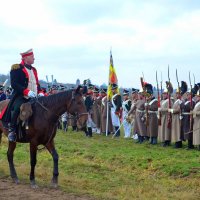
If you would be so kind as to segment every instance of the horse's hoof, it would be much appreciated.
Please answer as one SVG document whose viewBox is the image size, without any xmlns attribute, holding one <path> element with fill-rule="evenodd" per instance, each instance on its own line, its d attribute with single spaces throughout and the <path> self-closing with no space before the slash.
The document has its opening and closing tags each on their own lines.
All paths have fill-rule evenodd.
<svg viewBox="0 0 200 200">
<path fill-rule="evenodd" d="M 58 184 L 56 183 L 51 182 L 51 187 L 56 188 L 58 188 Z"/>
<path fill-rule="evenodd" d="M 36 181 L 31 181 L 30 184 L 32 189 L 37 189 L 38 187 L 38 185 L 34 182 Z"/>
<path fill-rule="evenodd" d="M 18 178 L 13 178 L 13 182 L 17 184 L 19 184 L 20 183 Z"/>
</svg>

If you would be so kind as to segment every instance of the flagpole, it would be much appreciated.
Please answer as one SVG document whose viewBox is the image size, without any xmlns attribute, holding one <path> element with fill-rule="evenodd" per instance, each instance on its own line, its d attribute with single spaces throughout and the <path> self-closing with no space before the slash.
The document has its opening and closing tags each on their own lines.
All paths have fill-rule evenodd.
<svg viewBox="0 0 200 200">
<path fill-rule="evenodd" d="M 110 82 L 109 80 L 110 74 L 110 69 L 109 71 L 108 80 L 107 95 L 107 106 L 106 104 L 107 108 L 107 112 L 106 123 L 106 136 L 108 136 L 108 130 L 109 116 L 109 92 L 108 91 L 110 90 L 108 90 Z M 112 53 L 112 47 L 110 51 L 110 57 Z M 109 65 L 109 70 L 110 68 L 110 63 Z"/>
</svg>

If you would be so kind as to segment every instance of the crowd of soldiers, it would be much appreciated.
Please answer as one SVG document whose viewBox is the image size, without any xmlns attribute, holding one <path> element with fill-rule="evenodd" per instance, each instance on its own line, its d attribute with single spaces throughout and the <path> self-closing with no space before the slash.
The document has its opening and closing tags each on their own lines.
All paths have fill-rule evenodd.
<svg viewBox="0 0 200 200">
<path fill-rule="evenodd" d="M 88 112 L 88 116 L 87 129 L 85 130 L 86 136 L 92 137 L 92 133 L 101 134 L 107 133 L 119 138 L 121 128 L 123 125 L 124 138 L 128 138 L 132 137 L 138 143 L 148 142 L 153 145 L 160 143 L 164 147 L 170 146 L 172 144 L 176 148 L 182 148 L 183 146 L 182 142 L 186 141 L 188 150 L 196 148 L 200 151 L 200 84 L 195 84 L 194 88 L 188 89 L 187 83 L 182 80 L 181 85 L 174 93 L 174 91 L 171 83 L 166 81 L 166 89 L 163 90 L 161 95 L 154 95 L 152 85 L 144 82 L 142 87 L 140 90 L 132 88 L 131 92 L 124 89 L 122 96 L 118 91 L 118 84 L 112 84 L 111 87 L 113 95 L 109 101 L 107 98 L 107 89 L 99 89 L 91 84 L 88 87 L 88 91 L 84 98 L 86 107 Z"/>
<path fill-rule="evenodd" d="M 132 88 L 131 91 L 124 89 L 122 94 L 118 93 L 119 89 L 117 84 L 111 84 L 112 95 L 112 99 L 108 99 L 106 88 L 98 88 L 91 84 L 87 84 L 87 93 L 83 96 L 88 114 L 87 128 L 84 130 L 87 137 L 92 137 L 93 133 L 100 134 L 111 134 L 115 137 L 119 137 L 123 126 L 124 138 L 133 138 L 138 143 L 149 141 L 150 144 L 154 145 L 159 142 L 164 147 L 174 144 L 174 148 L 182 148 L 182 142 L 187 140 L 187 149 L 194 149 L 195 147 L 200 151 L 200 84 L 195 84 L 194 88 L 188 90 L 187 82 L 182 81 L 181 86 L 174 92 L 171 82 L 166 82 L 166 88 L 160 94 L 154 95 L 152 84 L 143 82 L 142 87 L 140 90 Z M 77 122 L 75 118 L 70 118 L 69 113 L 64 113 L 61 117 L 57 127 L 66 131 L 67 131 L 68 126 L 72 126 L 73 131 L 77 131 Z M 62 85 L 52 85 L 47 92 L 46 88 L 42 88 L 45 95 L 47 96 L 67 89 Z M 12 90 L 9 86 L 6 90 L 1 84 L 0 86 L 0 101 L 11 98 L 10 97 Z"/>
</svg>

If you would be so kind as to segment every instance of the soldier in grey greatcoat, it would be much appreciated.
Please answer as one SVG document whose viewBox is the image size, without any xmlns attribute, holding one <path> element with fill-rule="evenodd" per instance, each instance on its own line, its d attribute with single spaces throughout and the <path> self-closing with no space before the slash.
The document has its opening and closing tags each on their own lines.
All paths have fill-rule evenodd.
<svg viewBox="0 0 200 200">
<path fill-rule="evenodd" d="M 193 125 L 193 145 L 197 146 L 197 147 L 200 152 L 200 91 L 199 89 L 196 95 L 196 100 L 197 100 L 194 108 L 192 113 L 193 113 L 194 124 Z"/>
<path fill-rule="evenodd" d="M 159 126 L 158 137 L 159 141 L 162 142 L 162 146 L 165 147 L 170 145 L 171 138 L 171 134 L 170 119 L 168 111 L 170 103 L 172 106 L 172 102 L 170 98 L 171 103 L 170 101 L 169 103 L 169 93 L 172 93 L 173 89 L 171 83 L 170 85 L 170 89 L 168 88 L 165 89 L 162 94 L 162 98 L 163 98 L 161 102 L 161 106 L 162 107 L 158 108 L 158 112 L 161 114 L 157 116 L 161 116 L 161 125 Z"/>
<path fill-rule="evenodd" d="M 97 132 L 95 133 L 100 134 L 101 118 L 101 112 L 100 108 L 101 104 L 101 97 L 99 95 L 99 89 L 95 87 L 93 90 L 93 98 L 92 113 L 91 117 L 93 122 L 94 122 L 95 127 L 93 128 L 94 130 L 94 132 Z"/>
<path fill-rule="evenodd" d="M 145 85 L 147 96 L 147 103 L 145 105 L 146 108 L 144 109 L 147 109 L 148 116 L 146 116 L 148 121 L 147 126 L 147 131 L 148 135 L 150 138 L 150 144 L 157 144 L 158 130 L 158 120 L 157 116 L 158 106 L 158 101 L 153 95 L 153 89 L 152 85 L 148 83 L 148 84 Z"/>
<path fill-rule="evenodd" d="M 132 109 L 134 112 L 134 110 L 136 111 L 134 125 L 134 130 L 132 131 L 137 132 L 138 136 L 138 143 L 143 143 L 144 140 L 147 135 L 147 131 L 145 121 L 145 98 L 143 89 L 139 89 L 141 90 L 138 93 L 138 99 L 136 103 L 135 104 Z"/>
<path fill-rule="evenodd" d="M 111 108 L 109 103 L 108 105 L 107 96 L 107 89 L 101 89 L 100 92 L 101 100 L 102 98 L 101 105 L 101 131 L 102 133 L 106 133 L 106 131 L 107 117 L 108 117 L 108 128 L 107 126 L 108 130 L 107 129 L 108 133 L 108 134 L 113 133 L 113 127 L 111 117 Z M 108 111 L 107 113 L 107 109 L 108 107 Z M 108 116 L 107 115 L 108 113 Z"/>
<path fill-rule="evenodd" d="M 182 97 L 182 96 L 187 90 L 187 86 L 186 82 L 182 81 L 181 82 L 181 87 L 176 90 L 175 99 L 172 109 L 167 110 L 172 114 L 172 124 L 171 141 L 174 142 L 175 142 L 175 148 L 182 148 L 183 133 L 182 114 L 182 109 L 184 105 L 184 100 Z"/>
</svg>

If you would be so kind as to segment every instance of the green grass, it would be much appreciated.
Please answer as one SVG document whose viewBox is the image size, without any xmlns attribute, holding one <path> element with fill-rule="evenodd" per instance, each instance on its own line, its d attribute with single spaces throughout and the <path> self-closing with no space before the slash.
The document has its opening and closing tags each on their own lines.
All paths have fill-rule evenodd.
<svg viewBox="0 0 200 200">
<path fill-rule="evenodd" d="M 188 151 L 184 149 L 174 149 L 171 147 L 164 148 L 159 145 L 153 146 L 147 143 L 143 144 L 135 144 L 132 139 L 117 138 L 113 139 L 109 136 L 96 135 L 92 138 L 86 138 L 82 132 L 75 132 L 69 131 L 66 133 L 58 131 L 55 141 L 57 150 L 59 154 L 59 184 L 62 190 L 71 193 L 78 195 L 86 195 L 98 199 L 173 199 L 200 199 L 200 152 L 196 150 Z M 45 150 L 38 152 L 38 160 L 36 168 L 36 179 L 40 186 L 48 186 L 51 179 L 53 162 L 49 153 Z M 15 165 L 20 179 L 28 183 L 29 181 L 29 172 L 30 168 L 29 161 L 29 144 L 18 144 L 15 153 Z M 4 136 L 0 149 L 0 177 L 7 177 L 9 173 L 6 154 L 7 148 L 7 140 Z"/>
</svg>

